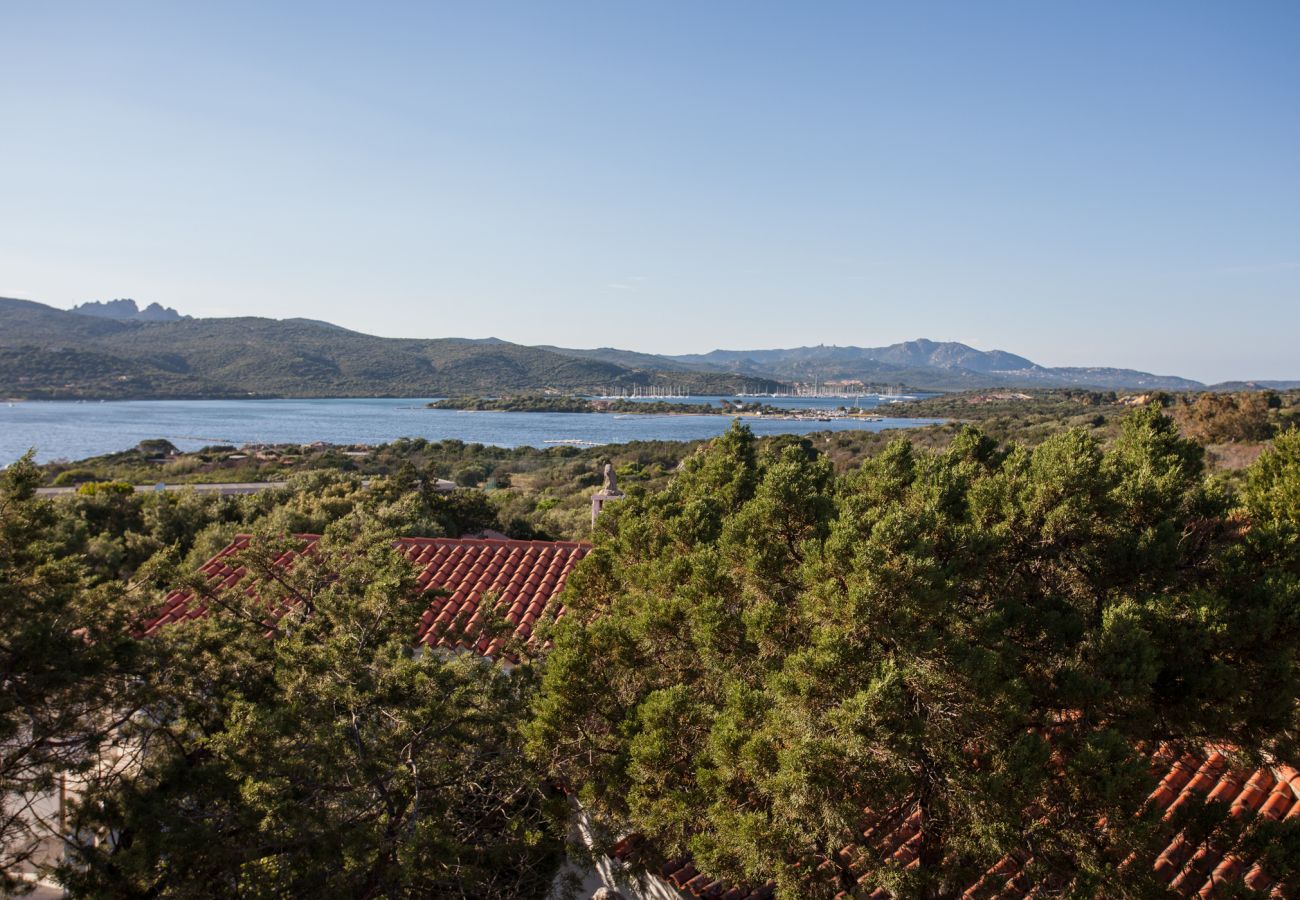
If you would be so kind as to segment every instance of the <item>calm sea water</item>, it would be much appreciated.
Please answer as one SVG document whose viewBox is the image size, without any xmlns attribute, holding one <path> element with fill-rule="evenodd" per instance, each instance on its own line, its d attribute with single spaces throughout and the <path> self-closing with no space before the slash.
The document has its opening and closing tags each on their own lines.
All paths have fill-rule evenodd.
<svg viewBox="0 0 1300 900">
<path fill-rule="evenodd" d="M 295 443 L 379 444 L 401 437 L 444 438 L 502 446 L 546 446 L 548 441 L 579 440 L 602 444 L 642 440 L 691 440 L 715 436 L 727 428 L 731 419 L 722 416 L 636 415 L 479 412 L 424 409 L 427 399 L 320 399 L 306 400 L 129 401 L 115 402 L 22 402 L 0 405 L 0 465 L 8 464 L 33 447 L 38 461 L 74 460 L 127 449 L 148 438 L 165 438 L 184 451 L 214 444 Z M 886 419 L 880 422 L 762 420 L 746 417 L 745 422 L 759 435 L 912 427 L 936 420 Z M 852 401 L 824 398 L 782 399 L 767 401 L 788 408 L 832 408 Z M 877 402 L 863 397 L 859 404 L 865 409 Z M 697 403 L 716 398 L 691 398 Z"/>
</svg>

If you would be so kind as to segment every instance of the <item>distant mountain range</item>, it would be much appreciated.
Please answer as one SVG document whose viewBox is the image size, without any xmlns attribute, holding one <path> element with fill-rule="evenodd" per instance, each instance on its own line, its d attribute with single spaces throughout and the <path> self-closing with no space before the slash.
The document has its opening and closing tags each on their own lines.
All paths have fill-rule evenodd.
<svg viewBox="0 0 1300 900">
<path fill-rule="evenodd" d="M 875 348 L 823 345 L 782 350 L 735 351 L 717 350 L 705 354 L 671 357 L 687 365 L 705 364 L 718 369 L 800 381 L 897 381 L 914 387 L 947 390 L 990 387 L 1079 387 L 1130 390 L 1192 390 L 1206 387 L 1201 382 L 1175 376 L 1158 375 L 1134 370 L 1100 367 L 1044 367 L 1024 357 L 999 350 L 981 351 L 960 343 L 921 339 Z"/>
<path fill-rule="evenodd" d="M 142 309 L 138 307 L 134 299 L 116 299 L 109 301 L 89 301 L 74 307 L 71 311 L 80 314 L 121 321 L 155 322 L 176 321 L 189 318 L 170 308 L 166 308 L 155 302 Z"/>
<path fill-rule="evenodd" d="M 251 317 L 202 319 L 180 317 L 159 321 L 102 314 L 105 304 L 68 311 L 25 300 L 0 298 L 0 398 L 73 398 L 92 399 L 393 396 L 421 397 L 549 390 L 572 392 L 674 384 L 696 393 L 733 393 L 755 380 L 726 372 L 691 372 L 622 365 L 489 339 L 396 339 L 377 337 L 308 319 L 277 320 Z M 761 389 L 778 390 L 782 383 L 763 378 Z"/>
<path fill-rule="evenodd" d="M 0 298 L 0 397 L 115 399 L 131 398 L 409 396 L 449 396 L 547 390 L 581 393 L 669 385 L 698 394 L 780 391 L 793 383 L 859 382 L 873 386 L 902 385 L 912 389 L 947 390 L 994 388 L 1073 387 L 1119 390 L 1198 390 L 1207 386 L 1189 379 L 1117 368 L 1051 368 L 1002 350 L 980 351 L 960 343 L 919 340 L 875 348 L 826 346 L 666 356 L 609 348 L 586 350 L 546 346 L 529 347 L 495 339 L 399 339 L 375 337 L 312 319 L 221 318 L 197 320 L 153 303 L 141 310 L 133 300 L 86 303 L 69 312 L 30 301 Z M 1223 389 L 1300 387 L 1299 382 L 1234 382 Z"/>
<path fill-rule="evenodd" d="M 674 366 L 685 372 L 729 372 L 752 378 L 766 378 L 809 384 L 816 382 L 830 386 L 854 382 L 873 386 L 901 385 L 915 389 L 948 391 L 997 387 L 1037 388 L 1062 387 L 1120 390 L 1163 390 L 1176 391 L 1206 389 L 1204 383 L 1176 376 L 1163 376 L 1134 370 L 1100 367 L 1044 367 L 1018 355 L 999 350 L 981 351 L 960 343 L 920 339 L 878 348 L 824 345 L 786 349 L 738 351 L 717 349 L 709 353 L 659 357 L 609 348 L 587 350 L 553 347 L 546 348 L 576 358 L 595 359 L 618 364 L 643 364 L 656 359 L 662 367 Z"/>
</svg>

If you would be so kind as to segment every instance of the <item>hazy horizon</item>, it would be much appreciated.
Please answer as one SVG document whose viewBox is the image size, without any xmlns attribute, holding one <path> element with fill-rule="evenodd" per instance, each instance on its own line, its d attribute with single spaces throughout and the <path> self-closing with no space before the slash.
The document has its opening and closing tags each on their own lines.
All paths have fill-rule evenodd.
<svg viewBox="0 0 1300 900">
<path fill-rule="evenodd" d="M 0 83 L 0 115 L 10 137 L 0 149 L 0 293 L 62 307 L 125 296 L 199 316 L 307 317 L 387 337 L 496 337 L 514 342 L 675 354 L 824 344 L 880 346 L 920 337 L 1018 353 L 1044 366 L 1116 366 L 1203 380 L 1300 379 L 1294 333 L 1300 299 L 1300 119 L 1300 10 L 1294 3 L 1035 6 L 1001 3 L 885 7 L 836 2 L 812 7 L 744 3 L 635 5 L 565 4 L 228 6 L 182 9 L 159 3 L 32 5 L 0 13 L 9 78 Z"/>
</svg>

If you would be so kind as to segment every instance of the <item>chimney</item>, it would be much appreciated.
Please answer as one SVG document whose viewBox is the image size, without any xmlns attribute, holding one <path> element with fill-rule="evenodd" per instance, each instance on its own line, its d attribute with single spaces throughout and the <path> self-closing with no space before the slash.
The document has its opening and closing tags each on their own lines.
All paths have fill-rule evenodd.
<svg viewBox="0 0 1300 900">
<path fill-rule="evenodd" d="M 617 486 L 616 474 L 611 463 L 606 462 L 603 468 L 603 487 L 592 496 L 592 526 L 594 527 L 596 521 L 606 502 L 621 499 L 626 495 Z"/>
</svg>

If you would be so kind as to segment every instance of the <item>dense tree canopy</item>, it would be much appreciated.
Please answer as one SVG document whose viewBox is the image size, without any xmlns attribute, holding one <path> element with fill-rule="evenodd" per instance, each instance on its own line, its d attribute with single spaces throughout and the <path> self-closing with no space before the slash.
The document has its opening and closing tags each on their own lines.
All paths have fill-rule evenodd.
<svg viewBox="0 0 1300 900">
<path fill-rule="evenodd" d="M 1031 875 L 1082 897 L 1163 895 L 1144 864 L 1177 828 L 1198 839 L 1207 826 L 1186 809 L 1167 824 L 1143 809 L 1156 747 L 1233 747 L 1243 762 L 1296 761 L 1300 579 L 1300 431 L 1285 431 L 1235 483 L 1206 478 L 1200 449 L 1153 406 L 1123 419 L 1109 406 L 1104 426 L 1045 424 L 1033 447 L 1000 445 L 973 429 L 932 450 L 914 436 L 868 452 L 860 434 L 758 440 L 740 427 L 684 460 L 663 444 L 610 449 L 628 496 L 601 516 L 594 550 L 569 582 L 567 615 L 553 630 L 540 694 L 528 665 L 510 673 L 477 660 L 411 652 L 422 601 L 392 535 L 454 535 L 497 526 L 521 534 L 560 498 L 584 528 L 597 466 L 577 452 L 533 453 L 400 441 L 365 482 L 323 457 L 283 488 L 243 497 L 137 493 L 102 483 L 52 503 L 32 494 L 41 474 L 26 460 L 0 473 L 0 877 L 13 879 L 38 832 L 29 803 L 67 778 L 89 789 L 62 833 L 82 840 L 64 878 L 80 896 L 541 896 L 560 861 L 562 803 L 545 788 L 544 774 L 573 789 L 611 834 L 643 832 L 646 857 L 692 853 L 701 870 L 742 883 L 774 881 L 787 898 L 889 888 L 899 897 L 957 894 L 1008 851 L 1032 850 Z M 138 622 L 170 587 L 239 531 L 262 533 L 242 560 L 261 583 L 257 601 L 236 590 L 206 596 L 214 614 L 139 641 Z M 1242 817 L 1214 837 L 1266 855 L 1277 871 L 1300 871 L 1300 828 Z M 920 864 L 907 870 L 861 846 L 866 809 L 876 823 L 920 816 Z M 273 564 L 289 533 L 327 531 L 317 555 L 286 572 Z M 476 465 L 503 491 L 438 494 L 432 479 Z M 289 611 L 268 623 L 265 602 Z"/>
<path fill-rule="evenodd" d="M 759 453 L 751 434 L 739 427 L 691 459 L 668 491 L 631 494 L 602 519 L 596 546 L 569 584 L 569 614 L 556 627 L 529 745 L 613 832 L 637 831 L 662 855 L 692 854 L 701 870 L 739 883 L 775 882 L 783 897 L 825 896 L 886 886 L 901 896 L 954 897 L 1009 851 L 1033 849 L 1031 875 L 1083 896 L 1141 896 L 1159 891 L 1146 864 L 1123 866 L 1130 853 L 1162 846 L 1171 825 L 1138 813 L 1152 785 L 1149 755 L 1163 743 L 1198 749 L 1213 740 L 1247 755 L 1296 759 L 1297 638 L 1300 634 L 1300 545 L 1297 540 L 1300 440 L 1285 434 L 1252 472 L 1244 508 L 1237 508 L 1204 479 L 1200 452 L 1154 407 L 1133 413 L 1106 450 L 1081 429 L 1060 433 L 1033 449 L 1001 449 L 971 429 L 943 452 L 918 451 L 903 439 L 845 477 L 798 440 Z M 858 841 L 867 809 L 878 819 L 920 814 L 919 865 L 905 869 L 876 854 L 839 852 Z M 1269 847 L 1276 865 L 1300 867 L 1295 829 L 1244 819 L 1238 839 Z"/>
<path fill-rule="evenodd" d="M 28 457 L 0 472 L 0 893 L 13 888 L 18 874 L 31 871 L 30 861 L 40 838 L 58 833 L 57 805 L 39 803 L 56 789 L 56 779 L 84 772 L 119 722 L 133 710 L 127 688 L 137 653 L 130 632 L 130 611 L 124 592 L 110 585 L 94 587 L 84 565 L 61 551 L 59 514 L 54 505 L 33 496 L 39 473 Z"/>
<path fill-rule="evenodd" d="M 563 804 L 549 796 L 536 772 L 524 765 L 517 725 L 527 710 L 528 672 L 509 673 L 474 656 L 450 657 L 413 648 L 415 627 L 424 608 L 411 564 L 392 547 L 392 534 L 350 514 L 328 530 L 314 553 L 287 569 L 275 562 L 292 544 L 266 536 L 238 558 L 259 585 L 254 598 L 240 588 L 215 591 L 197 578 L 189 585 L 207 604 L 211 614 L 163 631 L 149 642 L 156 662 L 148 711 L 121 734 L 123 759 L 87 790 L 73 820 L 77 833 L 98 838 L 84 843 L 63 876 L 78 895 L 104 897 L 283 896 L 515 898 L 546 895 L 561 858 Z"/>
</svg>

